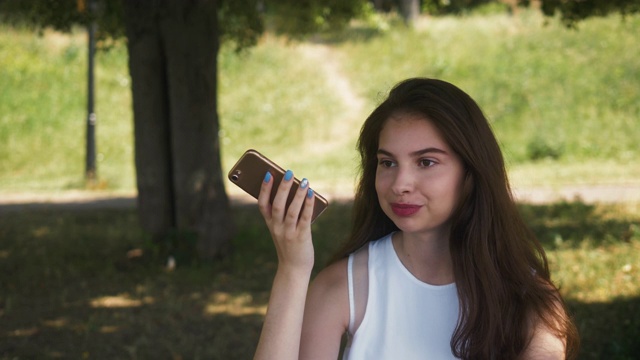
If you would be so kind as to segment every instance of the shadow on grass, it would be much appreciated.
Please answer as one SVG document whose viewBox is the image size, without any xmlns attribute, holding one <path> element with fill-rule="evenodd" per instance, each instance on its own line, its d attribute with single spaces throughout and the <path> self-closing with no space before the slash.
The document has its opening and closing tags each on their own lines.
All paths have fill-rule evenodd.
<svg viewBox="0 0 640 360">
<path fill-rule="evenodd" d="M 0 359 L 29 358 L 69 358 L 238 359 L 251 358 L 256 345 L 276 263 L 276 256 L 267 230 L 255 206 L 244 205 L 233 208 L 239 231 L 233 243 L 233 253 L 217 263 L 196 263 L 168 272 L 162 266 L 164 261 L 148 247 L 148 238 L 138 226 L 135 212 L 132 208 L 100 209 L 29 208 L 0 215 Z M 576 202 L 545 205 L 521 205 L 525 218 L 549 249 L 557 245 L 559 235 L 565 244 L 577 245 L 585 238 L 592 238 L 595 246 L 599 242 L 627 241 L 628 233 L 639 220 L 614 210 Z M 640 296 L 601 303 L 569 302 L 583 339 L 582 359 L 633 359 L 640 350 L 637 340 L 640 336 Z M 322 267 L 346 236 L 349 226 L 351 203 L 334 203 L 313 225 L 318 268 Z"/>
<path fill-rule="evenodd" d="M 625 213 L 617 205 L 588 204 L 578 201 L 564 202 L 542 205 L 521 204 L 520 209 L 526 221 L 539 239 L 547 249 L 554 249 L 561 245 L 575 248 L 586 240 L 590 241 L 594 246 L 624 241 L 628 242 L 634 236 L 640 236 L 639 219 L 636 215 L 635 218 Z"/>
<path fill-rule="evenodd" d="M 628 360 L 637 359 L 640 352 L 640 305 L 640 296 L 631 298 L 617 299 L 604 303 L 585 303 L 573 301 L 568 302 L 569 311 L 573 314 L 580 334 L 582 343 L 579 359 L 609 359 Z"/>
</svg>

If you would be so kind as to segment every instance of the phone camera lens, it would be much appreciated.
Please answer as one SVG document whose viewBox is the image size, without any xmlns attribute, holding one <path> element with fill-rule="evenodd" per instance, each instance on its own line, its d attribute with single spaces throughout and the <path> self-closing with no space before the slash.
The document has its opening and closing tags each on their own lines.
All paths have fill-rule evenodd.
<svg viewBox="0 0 640 360">
<path fill-rule="evenodd" d="M 237 182 L 239 179 L 241 173 L 240 171 L 236 171 L 235 173 L 231 175 L 231 180 L 235 182 Z"/>
</svg>

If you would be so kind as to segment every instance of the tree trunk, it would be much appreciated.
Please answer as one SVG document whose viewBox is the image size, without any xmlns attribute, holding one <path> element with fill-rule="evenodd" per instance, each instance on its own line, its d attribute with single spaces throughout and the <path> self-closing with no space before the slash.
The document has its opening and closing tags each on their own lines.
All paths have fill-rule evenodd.
<svg viewBox="0 0 640 360">
<path fill-rule="evenodd" d="M 420 11 L 420 0 L 399 0 L 400 12 L 405 24 L 412 25 L 415 20 L 419 15 Z"/>
<path fill-rule="evenodd" d="M 138 210 L 143 228 L 148 231 L 157 239 L 165 239 L 172 234 L 195 234 L 197 238 L 197 251 L 201 258 L 212 258 L 225 255 L 233 230 L 228 199 L 224 190 L 218 134 L 219 124 L 217 112 L 217 58 L 219 43 L 215 0 L 163 1 L 124 0 L 133 101 L 135 141 L 135 158 L 138 193 Z"/>
</svg>

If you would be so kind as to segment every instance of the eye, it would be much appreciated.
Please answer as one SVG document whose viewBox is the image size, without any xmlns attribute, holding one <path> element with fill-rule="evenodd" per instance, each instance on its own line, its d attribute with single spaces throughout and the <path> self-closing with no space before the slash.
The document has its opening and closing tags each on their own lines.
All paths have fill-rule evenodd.
<svg viewBox="0 0 640 360">
<path fill-rule="evenodd" d="M 420 159 L 419 162 L 419 166 L 422 167 L 430 167 L 434 165 L 435 165 L 435 161 L 428 159 Z"/>
<path fill-rule="evenodd" d="M 386 159 L 382 159 L 378 161 L 379 166 L 386 168 L 390 168 L 395 166 L 395 164 L 393 161 Z"/>
</svg>

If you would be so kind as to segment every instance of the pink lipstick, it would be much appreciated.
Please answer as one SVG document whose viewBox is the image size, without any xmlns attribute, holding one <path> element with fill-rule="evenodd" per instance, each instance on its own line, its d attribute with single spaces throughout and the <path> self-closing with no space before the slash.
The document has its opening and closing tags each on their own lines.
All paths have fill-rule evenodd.
<svg viewBox="0 0 640 360">
<path fill-rule="evenodd" d="M 407 217 L 412 215 L 416 213 L 420 210 L 421 206 L 420 205 L 406 204 L 396 203 L 392 203 L 391 206 L 393 212 L 397 215 L 403 217 Z"/>
</svg>

